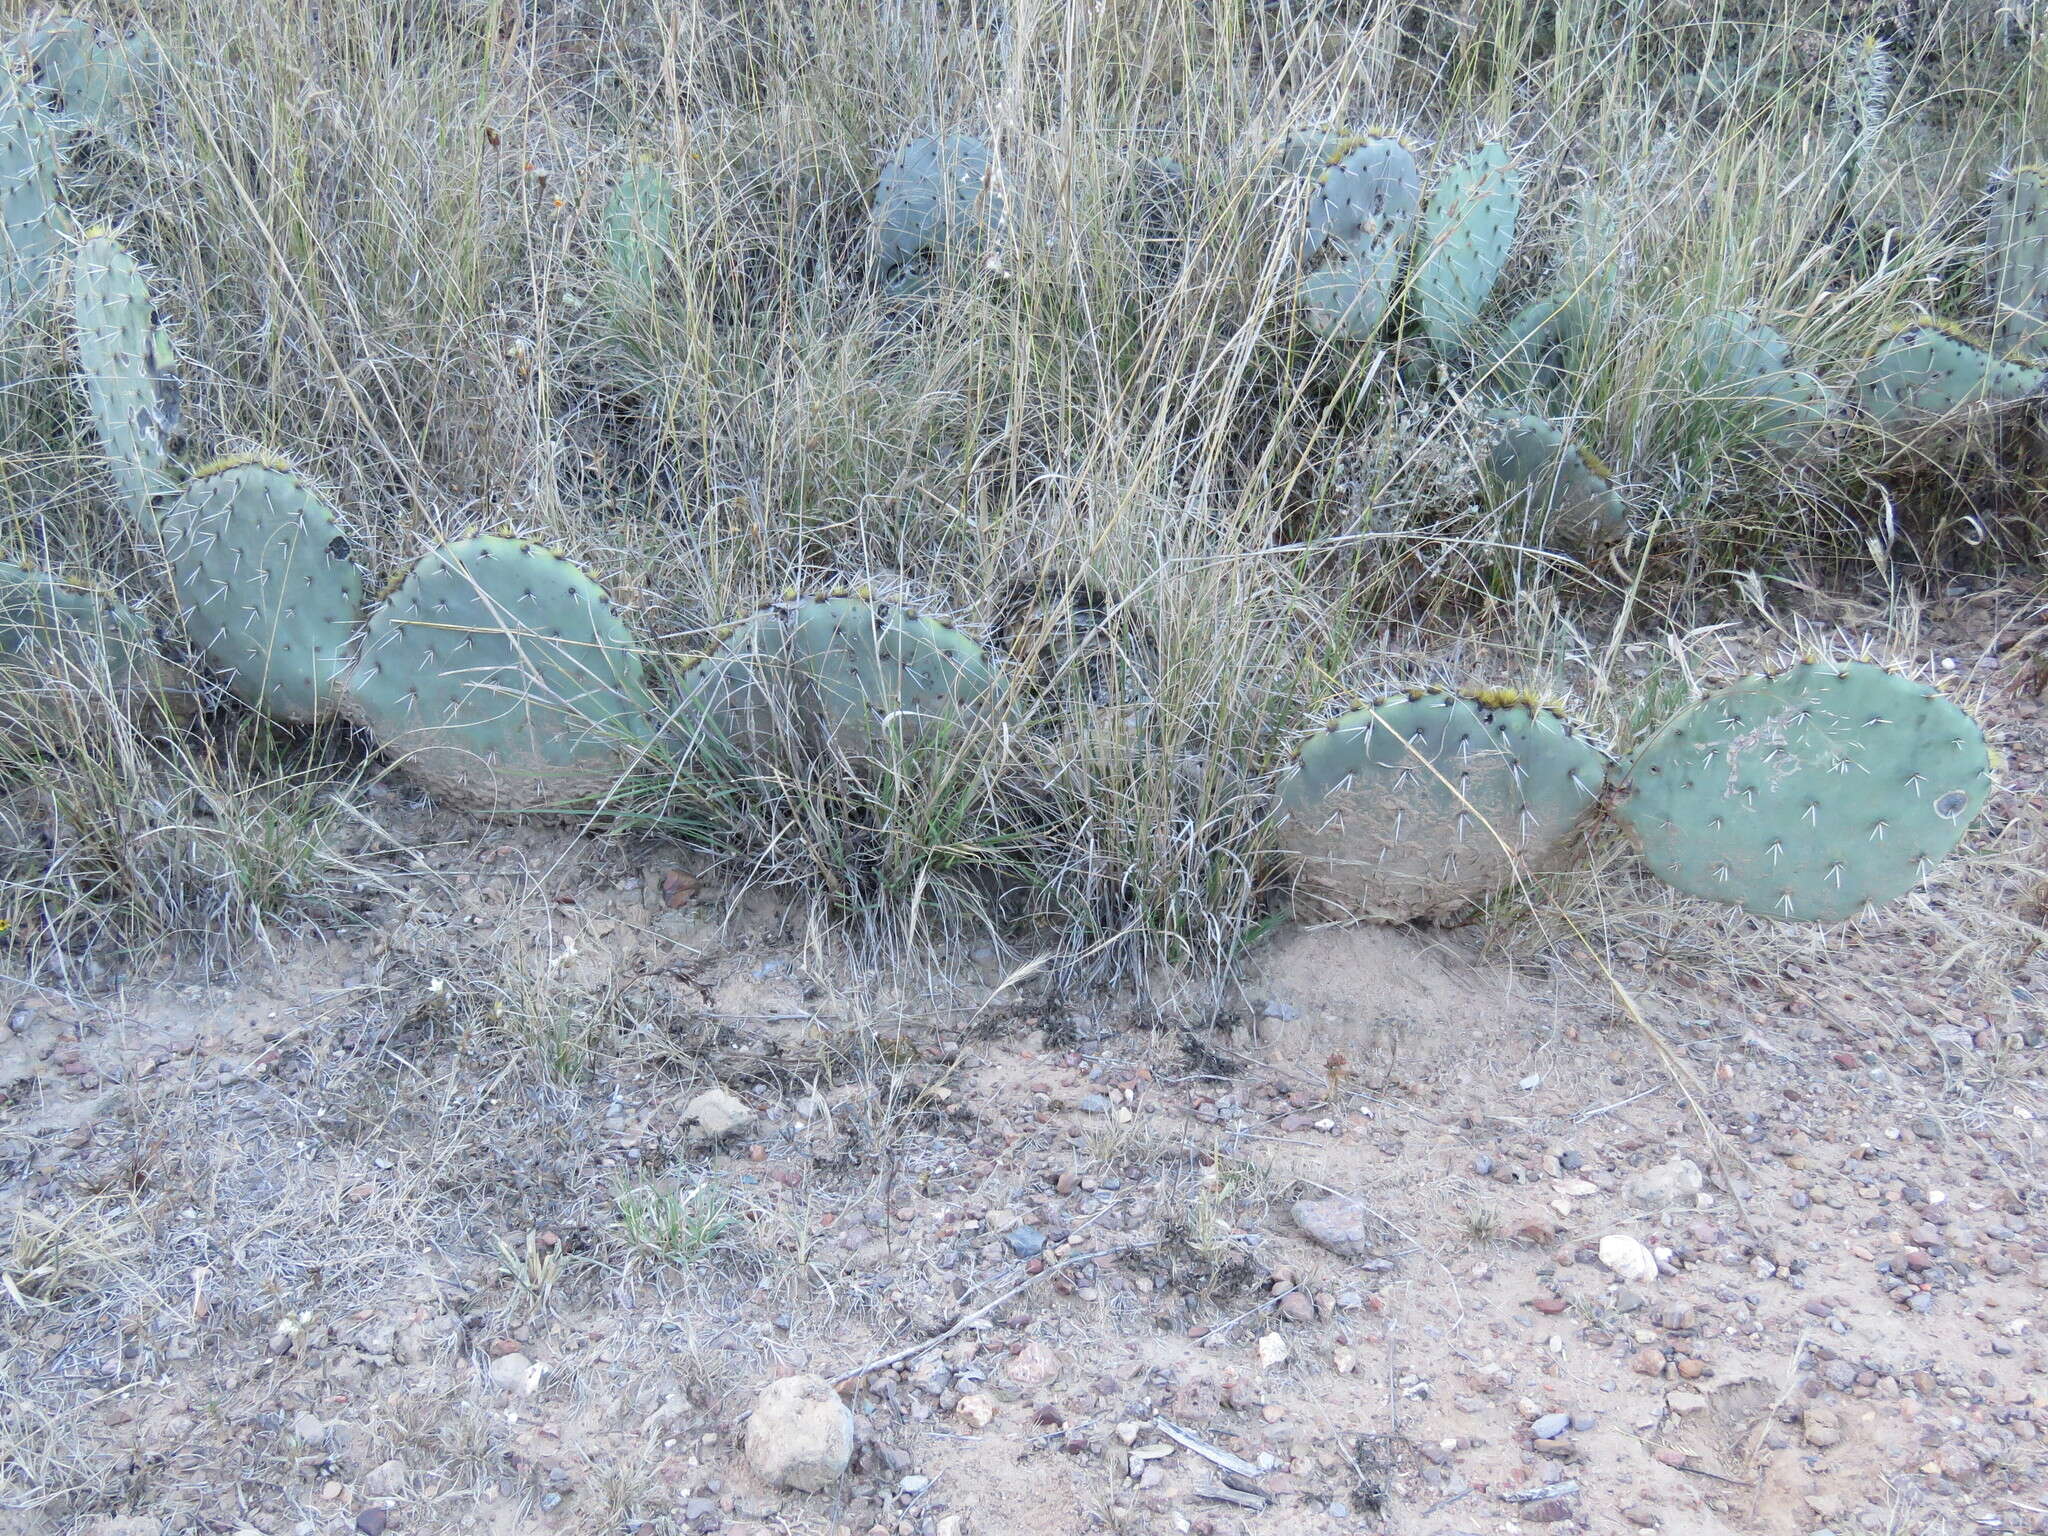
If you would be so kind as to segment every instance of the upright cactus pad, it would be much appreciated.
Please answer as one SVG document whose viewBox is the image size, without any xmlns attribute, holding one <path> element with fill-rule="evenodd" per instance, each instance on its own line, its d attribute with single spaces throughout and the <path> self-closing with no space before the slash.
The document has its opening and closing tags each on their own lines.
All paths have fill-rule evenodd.
<svg viewBox="0 0 2048 1536">
<path fill-rule="evenodd" d="M 638 164 L 617 184 L 605 208 L 604 235 L 607 258 L 623 301 L 643 309 L 653 305 L 659 281 L 673 253 L 675 202 L 670 179 L 659 165 L 649 162 Z"/>
<path fill-rule="evenodd" d="M 1349 916 L 1391 922 L 1454 917 L 1512 885 L 1519 876 L 1569 866 L 1583 841 L 1585 815 L 1599 802 L 1607 759 L 1558 712 L 1525 695 L 1503 691 L 1456 693 L 1417 689 L 1346 712 L 1302 745 L 1280 784 L 1281 834 L 1285 848 L 1302 859 L 1302 893 Z"/>
<path fill-rule="evenodd" d="M 1686 894 L 1726 902 L 1763 917 L 1819 923 L 1845 919 L 1906 892 L 1955 847 L 1991 788 L 1991 756 L 1980 729 L 1960 708 L 1933 690 L 1872 664 L 1805 661 L 1775 675 L 1749 678 L 1694 705 L 1665 724 L 1634 757 L 1619 814 L 1657 877 Z"/>
<path fill-rule="evenodd" d="M 995 178 L 993 158 L 986 144 L 970 134 L 915 139 L 897 152 L 882 168 L 874 195 L 872 246 L 876 276 L 890 292 L 907 293 L 922 287 L 933 261 L 946 249 L 1003 226 L 1004 206 Z"/>
<path fill-rule="evenodd" d="M 2048 370 L 1999 359 L 1986 348 L 1930 320 L 1911 326 L 1883 344 L 1865 365 L 1857 379 L 1857 392 L 1862 405 L 1877 422 L 1891 424 L 1922 416 L 1939 416 L 1974 406 L 2012 404 L 2048 393 Z"/>
<path fill-rule="evenodd" d="M 153 309 L 149 291 L 136 263 L 110 231 L 89 231 L 79 247 L 74 266 L 74 297 L 78 367 L 98 432 L 123 501 L 139 527 L 153 531 L 157 525 L 155 499 L 173 487 L 169 443 L 178 425 L 180 400 L 176 355 Z"/>
<path fill-rule="evenodd" d="M 1432 193 L 1422 224 L 1411 292 L 1423 332 L 1440 356 L 1454 356 L 1466 347 L 1478 317 L 1498 281 L 1512 247 L 1521 201 L 1519 179 L 1503 145 L 1489 142 L 1446 175 Z"/>
<path fill-rule="evenodd" d="M 1593 305 L 1583 294 L 1559 290 L 1531 300 L 1509 318 L 1491 344 L 1481 370 L 1481 382 L 1502 393 L 1522 395 L 1546 394 L 1565 383 L 1579 365 L 1593 326 Z"/>
<path fill-rule="evenodd" d="M 56 257 L 72 229 L 57 182 L 58 151 L 56 130 L 0 60 L 0 314 L 12 312 L 42 292 Z"/>
<path fill-rule="evenodd" d="M 605 794 L 654 732 L 651 701 L 637 644 L 599 584 L 565 556 L 527 541 L 496 535 L 467 538 L 441 547 L 420 561 L 369 616 L 357 654 L 342 679 L 344 708 L 409 775 L 450 804 L 484 810 L 556 809 Z"/>
<path fill-rule="evenodd" d="M 2003 354 L 2048 362 L 2048 165 L 2035 164 L 2016 168 L 1993 186 L 1988 232 L 1991 253 L 1994 345 Z"/>
<path fill-rule="evenodd" d="M 943 620 L 843 590 L 768 603 L 724 635 L 717 647 L 688 670 L 679 683 L 670 739 L 684 752 L 757 763 L 787 752 L 825 752 L 847 760 L 882 759 L 969 719 L 994 700 L 997 679 L 980 646 Z"/>
<path fill-rule="evenodd" d="M 1325 254 L 1326 246 L 1340 259 L 1362 255 L 1383 245 L 1402 245 L 1413 225 L 1420 203 L 1420 174 L 1413 151 L 1396 136 L 1370 136 L 1352 142 L 1319 173 L 1310 198 L 1301 255 L 1304 264 Z"/>
<path fill-rule="evenodd" d="M 1738 311 L 1723 311 L 1706 316 L 1693 327 L 1683 352 L 1689 383 L 1707 405 L 1743 412 L 1757 438 L 1774 446 L 1794 448 L 1808 440 L 1826 424 L 1833 400 L 1828 388 L 1812 375 L 1791 367 L 1791 345 L 1774 327 Z"/>
<path fill-rule="evenodd" d="M 279 461 L 256 457 L 221 461 L 196 473 L 163 508 L 162 540 L 187 633 L 210 665 L 223 674 L 234 696 L 277 720 L 311 724 L 335 714 L 332 686 L 343 670 L 362 614 L 363 580 L 333 511 L 312 487 Z"/>
<path fill-rule="evenodd" d="M 1533 539 L 1577 553 L 1592 553 L 1627 536 L 1627 510 L 1605 466 L 1546 419 L 1524 413 L 1501 410 L 1488 413 L 1481 465 L 1492 506 L 1515 516 Z"/>
</svg>

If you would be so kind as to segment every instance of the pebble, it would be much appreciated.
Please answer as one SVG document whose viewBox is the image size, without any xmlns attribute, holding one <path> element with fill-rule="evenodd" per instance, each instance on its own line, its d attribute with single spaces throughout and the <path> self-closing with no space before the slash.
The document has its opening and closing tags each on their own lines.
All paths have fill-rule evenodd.
<svg viewBox="0 0 2048 1536">
<path fill-rule="evenodd" d="M 755 1119 L 754 1113 L 744 1102 L 722 1088 L 713 1088 L 697 1095 L 686 1104 L 683 1113 L 684 1120 L 696 1125 L 705 1136 L 716 1139 L 735 1133 L 749 1126 Z"/>
<path fill-rule="evenodd" d="M 522 1353 L 514 1352 L 493 1359 L 486 1370 L 489 1378 L 495 1386 L 515 1396 L 530 1396 L 538 1387 L 546 1368 Z"/>
<path fill-rule="evenodd" d="M 1046 1237 L 1038 1228 L 1021 1224 L 1004 1234 L 1005 1241 L 1012 1252 L 1019 1258 L 1027 1259 L 1036 1257 L 1043 1252 L 1046 1245 Z"/>
<path fill-rule="evenodd" d="M 1572 1426 L 1572 1419 L 1570 1415 L 1562 1412 L 1553 1412 L 1536 1419 L 1530 1427 L 1530 1432 L 1536 1439 L 1543 1440 L 1554 1439 L 1566 1433 Z"/>
<path fill-rule="evenodd" d="M 1092 1093 L 1082 1097 L 1075 1106 L 1080 1112 L 1094 1114 L 1107 1114 L 1112 1107 L 1107 1097 L 1101 1094 Z"/>
<path fill-rule="evenodd" d="M 955 1409 L 957 1416 L 972 1428 L 979 1429 L 987 1428 L 996 1416 L 997 1406 L 992 1397 L 982 1393 L 972 1393 L 960 1397 Z"/>
<path fill-rule="evenodd" d="M 1288 1293 L 1280 1299 L 1277 1309 L 1280 1316 L 1291 1322 L 1303 1325 L 1314 1320 L 1315 1312 L 1313 1302 L 1307 1293 L 1297 1289 Z"/>
<path fill-rule="evenodd" d="M 1625 1184 L 1625 1192 L 1633 1202 L 1648 1209 L 1657 1209 L 1681 1203 L 1689 1204 L 1704 1189 L 1704 1175 L 1699 1166 L 1689 1158 L 1675 1157 L 1666 1162 L 1631 1176 Z"/>
<path fill-rule="evenodd" d="M 835 1483 L 848 1467 L 854 1448 L 854 1418 L 831 1383 L 815 1375 L 797 1375 L 770 1382 L 757 1397 L 746 1428 L 745 1453 L 748 1463 L 762 1479 L 775 1486 L 816 1493 Z"/>
<path fill-rule="evenodd" d="M 1666 1406 L 1674 1414 L 1684 1416 L 1699 1412 L 1707 1406 L 1707 1400 L 1701 1393 L 1685 1390 L 1670 1392 L 1666 1398 Z"/>
<path fill-rule="evenodd" d="M 388 1523 L 388 1514 L 383 1508 L 372 1506 L 361 1511 L 357 1514 L 354 1524 L 359 1536 L 384 1536 Z"/>
<path fill-rule="evenodd" d="M 1291 1351 L 1284 1337 L 1277 1332 L 1268 1332 L 1258 1339 L 1256 1349 L 1261 1365 L 1268 1369 L 1275 1369 L 1285 1364 L 1290 1357 Z"/>
<path fill-rule="evenodd" d="M 1297 1200 L 1291 1208 L 1293 1220 L 1306 1236 L 1319 1245 L 1344 1257 L 1363 1258 L 1369 1249 L 1368 1212 L 1362 1202 L 1342 1196 Z"/>
</svg>

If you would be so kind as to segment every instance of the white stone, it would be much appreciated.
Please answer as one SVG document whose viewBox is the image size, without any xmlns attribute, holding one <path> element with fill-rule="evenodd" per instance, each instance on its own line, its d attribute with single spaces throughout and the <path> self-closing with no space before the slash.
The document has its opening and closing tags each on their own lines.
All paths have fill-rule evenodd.
<svg viewBox="0 0 2048 1536">
<path fill-rule="evenodd" d="M 1659 1274 L 1656 1258 L 1645 1244 L 1626 1234 L 1613 1234 L 1601 1238 L 1598 1249 L 1599 1261 L 1626 1283 L 1644 1285 L 1654 1282 Z"/>
<path fill-rule="evenodd" d="M 684 1119 L 698 1126 L 704 1135 L 716 1139 L 735 1133 L 752 1124 L 755 1118 L 754 1112 L 741 1099 L 721 1088 L 713 1088 L 697 1095 L 684 1107 Z"/>
<path fill-rule="evenodd" d="M 746 1431 L 745 1454 L 754 1472 L 772 1485 L 818 1493 L 835 1482 L 848 1468 L 854 1449 L 854 1419 L 831 1383 L 815 1375 L 798 1375 L 771 1382 L 757 1397 Z"/>
</svg>

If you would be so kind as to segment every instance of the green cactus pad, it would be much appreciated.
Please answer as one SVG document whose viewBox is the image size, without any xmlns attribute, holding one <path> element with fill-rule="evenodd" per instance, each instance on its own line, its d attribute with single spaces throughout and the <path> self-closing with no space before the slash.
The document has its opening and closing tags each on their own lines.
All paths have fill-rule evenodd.
<svg viewBox="0 0 2048 1536">
<path fill-rule="evenodd" d="M 0 559 L 0 673 L 89 685 L 101 670 L 125 708 L 145 697 L 156 702 L 182 703 L 164 693 L 169 674 L 142 615 L 101 591 L 68 583 L 46 573 Z M 0 719 L 0 735 L 6 735 L 8 722 Z"/>
<path fill-rule="evenodd" d="M 180 399 L 176 355 L 153 310 L 149 290 L 135 261 L 109 231 L 90 231 L 79 246 L 74 265 L 74 299 L 78 367 L 99 435 L 123 502 L 138 526 L 153 532 L 158 524 L 154 500 L 174 486 L 168 443 L 178 424 Z"/>
<path fill-rule="evenodd" d="M 1628 535 L 1627 509 L 1604 465 L 1568 439 L 1560 429 L 1542 417 L 1498 409 L 1486 414 L 1487 437 L 1480 463 L 1493 507 L 1516 516 L 1534 540 L 1573 552 L 1592 553 Z"/>
<path fill-rule="evenodd" d="M 1002 227 L 1004 210 L 988 145 L 970 134 L 915 139 L 897 152 L 881 170 L 874 196 L 872 246 L 876 277 L 893 293 L 915 292 L 928 280 L 930 266 L 944 250 Z"/>
<path fill-rule="evenodd" d="M 1305 264 L 1327 253 L 1341 260 L 1362 255 L 1387 245 L 1402 246 L 1413 226 L 1420 202 L 1420 173 L 1412 150 L 1396 137 L 1374 136 L 1350 142 L 1318 175 L 1309 202 L 1300 259 Z"/>
<path fill-rule="evenodd" d="M 1423 218 L 1411 293 L 1424 334 L 1440 355 L 1453 356 L 1465 347 L 1476 321 L 1498 281 L 1512 247 L 1521 201 L 1519 179 L 1504 147 L 1492 142 L 1475 151 L 1436 186 Z"/>
<path fill-rule="evenodd" d="M 1755 436 L 1774 447 L 1793 448 L 1809 440 L 1826 424 L 1832 405 L 1832 394 L 1815 376 L 1791 367 L 1791 344 L 1770 325 L 1734 310 L 1707 315 L 1693 327 L 1684 350 L 1688 382 L 1705 404 L 1741 411 Z"/>
<path fill-rule="evenodd" d="M 1400 274 L 1401 246 L 1390 242 L 1303 276 L 1297 294 L 1303 320 L 1317 335 L 1343 341 L 1366 342 L 1374 337 L 1391 306 Z"/>
<path fill-rule="evenodd" d="M 1982 346 L 1929 320 L 1909 327 L 1883 344 L 1862 369 L 1857 380 L 1858 399 L 1873 418 L 1887 424 L 1924 416 L 1939 416 L 1974 406 L 2012 404 L 2048 393 L 2048 370 L 1999 359 Z"/>
<path fill-rule="evenodd" d="M 333 511 L 314 489 L 282 464 L 262 457 L 223 461 L 197 472 L 162 509 L 163 542 L 187 634 L 237 698 L 277 720 L 309 724 L 334 715 L 332 685 L 343 670 L 360 621 L 364 582 Z"/>
<path fill-rule="evenodd" d="M 1456 693 L 1419 689 L 1366 704 L 1340 716 L 1301 746 L 1278 788 L 1283 846 L 1302 860 L 1300 892 L 1349 916 L 1389 922 L 1453 917 L 1509 887 L 1520 875 L 1555 870 L 1573 863 L 1583 843 L 1585 815 L 1598 803 L 1606 773 L 1606 757 L 1559 712 L 1527 696 L 1503 691 Z"/>
<path fill-rule="evenodd" d="M 407 773 L 447 803 L 485 811 L 566 807 L 607 793 L 653 733 L 652 705 L 637 644 L 598 583 L 565 556 L 524 540 L 494 535 L 468 538 L 441 547 L 420 561 L 369 616 L 357 654 L 343 676 L 343 707 Z"/>
<path fill-rule="evenodd" d="M 1547 393 L 1565 384 L 1578 367 L 1593 326 L 1593 305 L 1582 295 L 1570 292 L 1552 292 L 1533 299 L 1510 317 L 1494 340 L 1483 363 L 1481 382 L 1502 393 L 1526 395 Z"/>
<path fill-rule="evenodd" d="M 58 151 L 56 130 L 4 66 L 0 64 L 0 313 L 12 312 L 44 291 L 55 258 L 73 230 L 57 181 Z"/>
<path fill-rule="evenodd" d="M 1988 232 L 1992 266 L 1993 340 L 2000 353 L 2048 360 L 2048 166 L 2030 165 L 2017 168 L 1993 186 Z"/>
<path fill-rule="evenodd" d="M 650 162 L 637 165 L 617 184 L 605 208 L 604 231 L 606 255 L 623 300 L 643 308 L 653 305 L 661 276 L 672 257 L 676 205 L 670 179 L 660 166 Z"/>
<path fill-rule="evenodd" d="M 1778 674 L 1747 679 L 1680 712 L 1649 740 L 1630 765 L 1619 815 L 1657 877 L 1686 894 L 1734 904 L 1758 916 L 1794 921 L 1837 922 L 1909 891 L 1959 842 L 1991 788 L 1991 755 L 1979 727 L 1939 692 L 1871 664 L 1807 661 Z"/>
<path fill-rule="evenodd" d="M 1273 154 L 1279 169 L 1289 175 L 1317 175 L 1356 141 L 1338 130 L 1307 128 L 1288 130 L 1275 144 Z"/>
<path fill-rule="evenodd" d="M 149 36 L 139 33 L 103 39 L 90 23 L 76 18 L 57 18 L 31 30 L 21 42 L 37 80 L 64 116 L 79 126 L 116 140 L 127 139 L 141 114 L 145 97 L 156 89 L 163 72 L 163 59 Z"/>
<path fill-rule="evenodd" d="M 768 603 L 724 635 L 718 647 L 683 674 L 669 735 L 685 752 L 729 753 L 746 762 L 771 762 L 778 751 L 826 752 L 848 760 L 884 758 L 976 715 L 995 698 L 997 679 L 980 646 L 946 622 L 893 603 L 839 591 Z"/>
</svg>

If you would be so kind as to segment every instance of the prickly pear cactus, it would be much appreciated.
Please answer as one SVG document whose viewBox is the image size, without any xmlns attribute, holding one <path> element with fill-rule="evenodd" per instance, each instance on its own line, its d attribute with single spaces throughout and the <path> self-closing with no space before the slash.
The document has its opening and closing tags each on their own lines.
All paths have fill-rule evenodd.
<svg viewBox="0 0 2048 1536">
<path fill-rule="evenodd" d="M 980 646 L 945 621 L 896 604 L 843 590 L 807 596 L 790 596 L 765 605 L 723 635 L 717 647 L 685 672 L 676 690 L 678 703 L 668 735 L 686 754 L 728 755 L 742 762 L 771 762 L 779 751 L 823 752 L 845 760 L 891 760 L 899 751 L 957 728 L 994 702 L 998 680 Z"/>
<path fill-rule="evenodd" d="M 222 460 L 197 472 L 162 509 L 163 545 L 187 634 L 237 698 L 277 720 L 309 724 L 334 716 L 333 684 L 343 670 L 360 622 L 364 582 L 333 510 L 314 488 L 282 462 L 265 456 Z"/>
<path fill-rule="evenodd" d="M 1556 710 L 1526 695 L 1502 690 L 1459 693 L 1417 689 L 1363 705 L 1336 718 L 1301 746 L 1278 788 L 1283 847 L 1303 860 L 1299 893 L 1344 915 L 1388 922 L 1453 918 L 1514 884 L 1519 877 L 1571 865 L 1583 843 L 1585 816 L 1599 801 L 1607 767 L 1605 755 Z"/>
<path fill-rule="evenodd" d="M 179 385 L 175 352 L 153 309 L 148 288 L 134 260 L 110 231 L 98 229 L 86 233 L 74 261 L 74 301 L 78 368 L 105 453 L 125 505 L 139 527 L 152 531 L 157 527 L 155 500 L 174 486 L 168 445 L 179 420 Z"/>
<path fill-rule="evenodd" d="M 1775 675 L 1752 677 L 1701 701 L 1668 721 L 1629 764 L 1619 815 L 1657 877 L 1686 894 L 1731 903 L 1760 917 L 1825 923 L 1845 919 L 1911 890 L 1958 842 L 1991 788 L 1991 757 L 1980 728 L 1960 708 L 1932 689 L 1872 664 L 1805 661 Z"/>
<path fill-rule="evenodd" d="M 1438 353 L 1449 358 L 1464 350 L 1480 313 L 1498 281 L 1512 247 L 1521 201 L 1519 178 L 1504 146 L 1491 142 L 1481 147 L 1443 178 L 1433 192 L 1422 221 L 1411 292 L 1423 332 Z"/>
<path fill-rule="evenodd" d="M 1627 507 L 1615 490 L 1607 467 L 1544 418 L 1513 411 L 1489 411 L 1481 466 L 1493 507 L 1519 516 L 1532 537 L 1552 547 L 1589 555 L 1625 537 L 1628 531 Z"/>
<path fill-rule="evenodd" d="M 1879 422 L 1888 424 L 1922 416 L 1940 416 L 1972 406 L 2012 404 L 2048 393 L 2048 370 L 1999 359 L 1983 346 L 1931 320 L 1913 325 L 1884 343 L 1864 366 L 1857 379 L 1858 398 L 1866 411 Z"/>
<path fill-rule="evenodd" d="M 71 224 L 57 181 L 58 151 L 54 126 L 4 66 L 0 66 L 0 312 L 12 312 L 43 291 L 58 252 L 71 234 Z"/>
<path fill-rule="evenodd" d="M 1297 293 L 1303 321 L 1319 336 L 1350 342 L 1367 342 L 1376 334 L 1393 301 L 1400 274 L 1401 247 L 1391 243 L 1340 260 L 1302 277 Z"/>
<path fill-rule="evenodd" d="M 674 194 L 669 178 L 659 165 L 643 161 L 620 180 L 607 203 L 603 220 L 606 255 L 623 300 L 644 309 L 654 303 L 660 278 L 671 258 L 675 212 Z"/>
<path fill-rule="evenodd" d="M 1838 86 L 1834 146 L 1836 166 L 1832 219 L 1837 226 L 1850 227 L 1861 221 L 1864 171 L 1874 157 L 1892 102 L 1896 73 L 1895 62 L 1884 41 L 1871 34 L 1852 41 L 1842 62 L 1842 73 Z"/>
<path fill-rule="evenodd" d="M 1285 175 L 1314 175 L 1344 153 L 1354 140 L 1336 129 L 1299 128 L 1286 131 L 1276 143 L 1273 151 L 1276 164 Z"/>
<path fill-rule="evenodd" d="M 35 79 L 54 107 L 74 124 L 114 139 L 130 138 L 147 94 L 155 89 L 162 72 L 162 57 L 149 37 L 143 33 L 102 38 L 95 26 L 80 18 L 58 16 L 32 28 L 16 40 L 13 51 L 25 56 Z"/>
<path fill-rule="evenodd" d="M 407 774 L 447 803 L 482 810 L 531 810 L 563 807 L 606 794 L 654 732 L 651 701 L 637 644 L 598 582 L 558 552 L 507 535 L 463 538 L 422 558 L 370 615 L 355 656 L 341 680 L 343 708 Z"/>
<path fill-rule="evenodd" d="M 1695 325 L 1684 350 L 1689 383 L 1702 403 L 1742 411 L 1757 439 L 1776 447 L 1793 448 L 1809 440 L 1826 424 L 1832 404 L 1831 392 L 1812 374 L 1791 368 L 1791 345 L 1774 327 L 1738 311 L 1723 311 L 1708 315 Z"/>
<path fill-rule="evenodd" d="M 1002 229 L 1004 208 L 988 145 L 970 134 L 915 139 L 897 152 L 882 168 L 874 196 L 872 247 L 876 276 L 891 293 L 911 293 L 923 288 L 940 253 L 958 244 Z"/>
<path fill-rule="evenodd" d="M 2048 165 L 2035 164 L 2016 168 L 1993 187 L 1988 234 L 1992 259 L 1994 312 L 1993 337 L 1997 350 L 2007 355 L 2048 361 Z"/>
<path fill-rule="evenodd" d="M 116 703 L 133 714 L 142 705 L 165 707 L 175 714 L 189 707 L 189 699 L 169 688 L 171 677 L 142 615 L 102 591 L 73 584 L 12 561 L 0 560 L 0 678 L 11 674 L 32 692 L 44 683 L 91 688 L 102 682 L 113 689 Z M 15 740 L 13 727 L 32 729 L 25 721 L 8 718 L 20 701 L 0 710 L 0 740 Z"/>
<path fill-rule="evenodd" d="M 1384 245 L 1402 246 L 1413 226 L 1420 203 L 1420 172 L 1412 149 L 1396 136 L 1375 135 L 1352 141 L 1318 174 L 1309 202 L 1300 258 L 1305 265 L 1333 248 L 1338 259 L 1359 256 Z"/>
<path fill-rule="evenodd" d="M 1524 395 L 1545 394 L 1566 383 L 1578 364 L 1593 328 L 1593 305 L 1582 293 L 1559 290 L 1536 297 L 1511 316 L 1494 339 L 1483 362 L 1479 382 L 1504 393 Z"/>
</svg>

